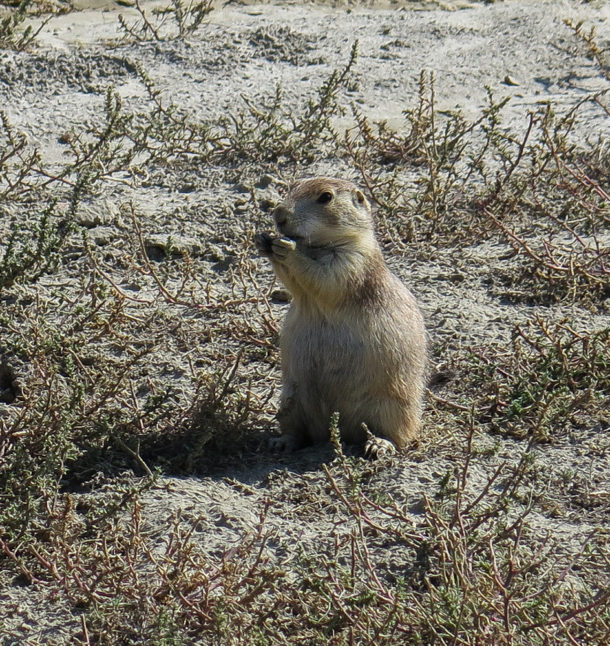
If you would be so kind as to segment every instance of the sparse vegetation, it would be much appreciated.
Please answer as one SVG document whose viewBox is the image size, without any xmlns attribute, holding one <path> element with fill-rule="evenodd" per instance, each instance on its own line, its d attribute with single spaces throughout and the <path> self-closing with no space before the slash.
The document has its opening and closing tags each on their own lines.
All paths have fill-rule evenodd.
<svg viewBox="0 0 610 646">
<path fill-rule="evenodd" d="M 436 108 L 433 80 L 422 72 L 418 105 L 405 113 L 409 128 L 405 135 L 388 129 L 383 123 L 373 124 L 355 110 L 356 127 L 346 134 L 343 142 L 349 159 L 358 169 L 380 211 L 382 232 L 396 247 L 410 241 L 444 246 L 501 236 L 514 250 L 520 265 L 501 272 L 496 280 L 504 286 L 502 293 L 511 299 L 542 302 L 570 299 L 583 301 L 593 308 L 610 294 L 609 248 L 606 235 L 610 224 L 610 197 L 604 187 L 609 180 L 607 143 L 600 141 L 588 148 L 576 145 L 570 137 L 577 116 L 584 105 L 594 103 L 607 112 L 606 90 L 585 99 L 565 115 L 558 116 L 550 104 L 530 114 L 524 133 L 515 133 L 502 124 L 503 109 L 508 99 L 498 101 L 488 89 L 488 104 L 480 118 L 469 123 L 458 113 L 439 115 Z M 409 170 L 417 173 L 417 191 L 404 191 L 404 178 Z M 484 136 L 475 135 L 480 128 Z"/>
<path fill-rule="evenodd" d="M 5 49 L 24 50 L 31 46 L 53 16 L 67 9 L 53 2 L 53 0 L 23 0 L 19 2 L 3 4 L 13 5 L 0 20 L 0 50 Z M 37 27 L 27 24 L 28 17 L 46 15 Z"/>
<path fill-rule="evenodd" d="M 610 501 L 601 460 L 608 460 L 609 327 L 600 323 L 609 299 L 610 174 L 607 140 L 574 136 L 583 115 L 608 111 L 607 90 L 594 91 L 569 108 L 546 104 L 527 112 L 519 128 L 507 117 L 508 100 L 488 90 L 486 105 L 477 118 L 438 109 L 434 77 L 425 71 L 401 131 L 367 117 L 350 96 L 362 75 L 356 41 L 342 63 L 328 71 L 326 80 L 295 100 L 277 84 L 270 96 L 245 93 L 222 115 L 200 118 L 167 91 L 142 62 L 122 59 L 130 75 L 130 93 L 110 84 L 95 96 L 97 115 L 61 133 L 54 156 L 0 111 L 0 213 L 6 233 L 0 247 L 0 645 L 41 643 L 26 624 L 13 621 L 26 597 L 52 601 L 65 620 L 56 644 L 240 644 L 606 645 L 610 629 Z M 271 428 L 279 379 L 277 342 L 282 298 L 256 262 L 252 240 L 279 188 L 314 164 L 355 168 L 377 210 L 380 236 L 393 263 L 405 255 L 437 263 L 444 280 L 469 281 L 476 271 L 463 249 L 488 244 L 499 250 L 483 283 L 493 303 L 508 303 L 517 317 L 486 337 L 436 340 L 435 361 L 441 364 L 427 404 L 427 433 L 408 456 L 368 463 L 341 447 L 333 420 L 333 454 L 324 465 L 274 461 L 259 450 Z M 213 5 L 176 2 L 167 10 L 149 12 L 137 2 L 138 22 L 120 19 L 126 40 L 134 46 L 170 47 L 202 27 Z M 21 50 L 33 44 L 34 33 L 18 30 L 32 4 L 26 0 L 0 25 L 0 47 Z M 579 23 L 564 27 L 573 47 L 588 56 L 607 79 L 605 53 L 592 31 Z M 248 499 L 247 521 L 239 523 L 219 501 L 236 491 Z M 587 514 L 586 529 L 568 539 L 547 529 L 549 518 L 577 523 Z M 195 191 L 229 185 L 224 201 Z M 158 190 L 162 221 L 147 201 Z M 571 460 L 576 455 L 591 460 L 588 472 Z M 265 461 L 267 470 L 245 478 Z"/>
<path fill-rule="evenodd" d="M 170 4 L 164 7 L 156 7 L 147 12 L 142 5 L 141 0 L 135 0 L 135 7 L 140 18 L 133 22 L 119 14 L 119 22 L 126 38 L 135 40 L 139 42 L 151 40 L 158 41 L 164 41 L 182 38 L 195 32 L 204 22 L 213 9 L 213 4 L 211 0 L 205 0 L 198 2 L 185 2 L 181 0 L 171 0 Z"/>
<path fill-rule="evenodd" d="M 500 357 L 492 358 L 483 350 L 473 352 L 483 368 L 482 382 L 486 384 L 487 397 L 491 400 L 488 405 L 482 404 L 480 410 L 495 430 L 520 437 L 533 436 L 539 441 L 551 441 L 580 425 L 602 428 L 605 422 L 605 399 L 610 389 L 608 377 L 610 373 L 610 327 L 591 331 L 574 329 L 574 324 L 567 321 L 552 324 L 538 317 L 514 328 L 512 348 Z"/>
</svg>

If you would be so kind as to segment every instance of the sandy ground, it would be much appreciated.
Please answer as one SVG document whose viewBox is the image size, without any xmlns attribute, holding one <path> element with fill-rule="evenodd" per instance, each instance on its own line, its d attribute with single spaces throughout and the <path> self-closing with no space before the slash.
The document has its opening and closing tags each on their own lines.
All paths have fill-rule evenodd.
<svg viewBox="0 0 610 646">
<path fill-rule="evenodd" d="M 136 107 L 146 100 L 144 90 L 122 59 L 137 59 L 157 85 L 196 119 L 211 119 L 235 109 L 243 95 L 255 99 L 271 95 L 279 83 L 289 103 L 300 104 L 336 68 L 345 64 L 354 40 L 360 41 L 353 87 L 344 96 L 363 112 L 398 129 L 406 127 L 402 110 L 414 104 L 421 69 L 434 72 L 438 105 L 441 110 L 461 109 L 467 117 L 478 114 L 485 102 L 486 86 L 511 99 L 506 113 L 518 126 L 529 111 L 549 100 L 566 107 L 607 84 L 587 57 L 574 54 L 563 20 L 570 17 L 596 24 L 601 40 L 610 38 L 610 7 L 607 3 L 519 0 L 488 3 L 357 3 L 347 5 L 284 3 L 266 5 L 229 3 L 211 14 L 210 23 L 184 41 L 133 44 L 118 41 L 117 15 L 134 16 L 132 9 L 101 0 L 81 3 L 82 10 L 52 19 L 29 52 L 0 51 L 0 105 L 13 125 L 39 146 L 45 163 L 60 165 L 64 151 L 59 136 L 97 118 L 104 101 L 102 89 L 112 82 L 126 105 Z M 309 551 L 334 530 L 333 512 L 311 503 L 326 481 L 319 462 L 330 457 L 329 449 L 306 449 L 292 456 L 277 458 L 262 453 L 244 456 L 242 466 L 220 467 L 217 473 L 189 478 L 165 476 L 143 498 L 143 517 L 153 534 L 162 536 L 173 512 L 200 519 L 197 534 L 213 555 L 255 527 L 263 500 L 275 501 L 268 513 L 268 528 L 275 534 L 277 555 L 288 553 L 297 543 Z M 532 317 L 532 309 L 499 298 L 489 290 L 488 276 L 504 263 L 506 246 L 488 242 L 464 248 L 458 268 L 450 251 L 421 262 L 414 251 L 387 255 L 392 268 L 413 287 L 423 307 L 434 345 L 445 347 L 508 342 L 513 323 Z M 241 194 L 233 173 L 216 170 L 192 178 L 169 172 L 164 179 L 133 188 L 117 183 L 97 197 L 84 214 L 91 239 L 111 256 L 121 245 L 122 232 L 115 224 L 120 203 L 133 201 L 146 219 L 149 240 L 170 236 L 210 261 L 214 229 L 232 224 L 213 220 L 214 213 L 231 213 Z M 72 643 L 81 623 L 45 589 L 26 588 L 0 594 L 0 617 L 12 636 L 1 644 Z M 432 491 L 440 475 L 453 468 L 453 457 L 439 453 L 430 461 L 420 454 L 392 459 L 373 469 L 371 478 L 384 482 L 388 495 L 416 512 L 423 493 Z M 540 446 L 534 452 L 547 474 L 569 471 L 579 473 L 579 485 L 607 494 L 610 470 L 605 454 L 587 450 L 607 429 L 587 429 L 575 447 L 569 440 Z M 533 522 L 575 548 L 608 519 L 607 507 L 566 507 L 553 514 L 535 511 Z M 496 454 L 472 466 L 471 485 L 475 490 L 501 460 L 517 461 L 527 443 L 503 438 Z M 345 162 L 318 162 L 296 174 L 337 174 L 358 179 Z M 599 327 L 608 316 L 556 305 L 553 316 L 571 315 Z M 577 127 L 584 138 L 608 129 L 600 114 L 593 110 Z M 255 260 L 263 284 L 271 283 L 270 270 L 262 260 Z M 260 197 L 277 198 L 282 186 L 257 189 Z M 285 303 L 272 304 L 276 320 L 282 319 Z M 166 359 L 179 376 L 181 358 Z M 280 374 L 272 366 L 268 378 L 277 386 Z M 251 180 L 275 169 L 253 169 Z M 238 253 L 223 242 L 220 254 Z M 265 216 L 246 211 L 246 216 L 264 222 Z M 0 236 L 5 235 L 6 220 L 0 223 Z M 337 127 L 351 125 L 348 116 Z M 187 182 L 195 182 L 193 189 L 183 190 Z M 216 289 L 226 288 L 221 278 Z"/>
</svg>

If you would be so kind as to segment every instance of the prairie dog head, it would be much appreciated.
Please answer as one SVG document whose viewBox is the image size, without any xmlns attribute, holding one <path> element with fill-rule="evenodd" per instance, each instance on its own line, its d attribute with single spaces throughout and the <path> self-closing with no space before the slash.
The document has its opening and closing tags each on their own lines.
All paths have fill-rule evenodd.
<svg viewBox="0 0 610 646">
<path fill-rule="evenodd" d="M 278 231 L 284 236 L 311 247 L 340 245 L 370 237 L 374 235 L 370 205 L 362 192 L 352 183 L 343 180 L 321 177 L 301 181 L 292 186 L 284 201 L 274 210 L 273 215 Z"/>
</svg>

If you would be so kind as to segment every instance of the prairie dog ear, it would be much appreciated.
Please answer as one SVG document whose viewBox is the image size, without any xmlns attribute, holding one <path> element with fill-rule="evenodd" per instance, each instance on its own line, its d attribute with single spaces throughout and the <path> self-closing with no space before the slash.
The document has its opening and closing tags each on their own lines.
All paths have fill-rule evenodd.
<svg viewBox="0 0 610 646">
<path fill-rule="evenodd" d="M 352 197 L 353 203 L 357 206 L 365 206 L 368 210 L 369 205 L 363 193 L 359 189 L 355 189 L 352 193 Z"/>
</svg>

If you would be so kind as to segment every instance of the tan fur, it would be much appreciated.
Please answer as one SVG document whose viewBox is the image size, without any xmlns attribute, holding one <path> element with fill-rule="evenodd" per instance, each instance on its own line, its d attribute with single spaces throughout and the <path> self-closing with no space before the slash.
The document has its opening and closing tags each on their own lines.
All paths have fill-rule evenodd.
<svg viewBox="0 0 610 646">
<path fill-rule="evenodd" d="M 277 275 L 294 297 L 283 326 L 280 342 L 283 378 L 283 387 L 278 415 L 284 446 L 297 447 L 307 441 L 323 441 L 329 438 L 329 424 L 332 412 L 339 411 L 341 436 L 348 442 L 363 443 L 366 439 L 363 423 L 376 435 L 389 440 L 400 449 L 416 437 L 420 423 L 427 355 L 425 330 L 422 316 L 413 295 L 386 266 L 376 237 L 369 204 L 362 193 L 350 182 L 328 178 L 313 178 L 297 183 L 273 213 L 281 238 L 266 234 L 257 236 L 256 242 L 260 251 L 270 259 Z M 317 201 L 326 192 L 332 195 L 328 204 Z"/>
</svg>

